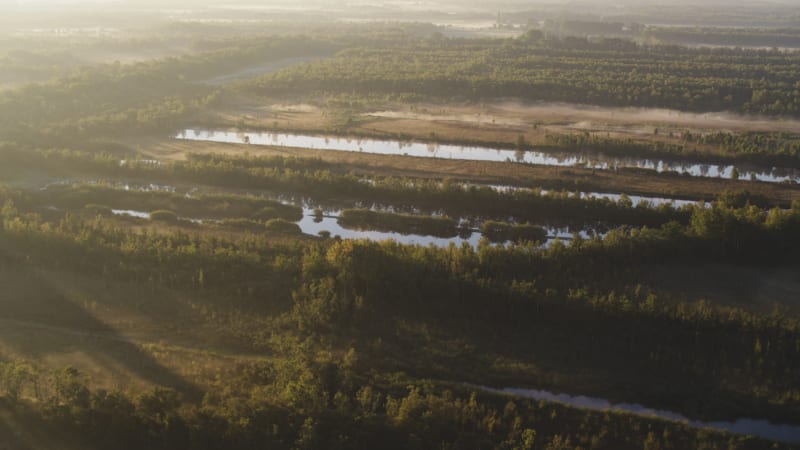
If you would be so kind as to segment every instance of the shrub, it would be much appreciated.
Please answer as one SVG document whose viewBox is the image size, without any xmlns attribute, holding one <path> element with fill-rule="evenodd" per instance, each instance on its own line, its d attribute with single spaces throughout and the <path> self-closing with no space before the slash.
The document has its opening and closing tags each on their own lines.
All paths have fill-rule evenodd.
<svg viewBox="0 0 800 450">
<path fill-rule="evenodd" d="M 150 213 L 150 220 L 155 221 L 165 222 L 169 222 L 173 223 L 178 221 L 178 217 L 176 213 L 172 211 L 166 210 L 158 210 Z"/>
<path fill-rule="evenodd" d="M 265 225 L 266 230 L 271 233 L 286 234 L 297 235 L 302 234 L 301 228 L 295 223 L 290 222 L 282 219 L 273 219 L 268 221 Z"/>
<path fill-rule="evenodd" d="M 109 216 L 113 215 L 112 209 L 104 205 L 94 204 L 88 204 L 83 208 L 90 214 L 104 216 Z"/>
<path fill-rule="evenodd" d="M 525 241 L 542 242 L 546 239 L 546 232 L 543 227 L 527 224 L 515 225 L 503 222 L 493 221 L 487 221 L 482 224 L 481 229 L 482 234 L 488 239 L 493 242 L 518 241 L 527 240 Z"/>
</svg>

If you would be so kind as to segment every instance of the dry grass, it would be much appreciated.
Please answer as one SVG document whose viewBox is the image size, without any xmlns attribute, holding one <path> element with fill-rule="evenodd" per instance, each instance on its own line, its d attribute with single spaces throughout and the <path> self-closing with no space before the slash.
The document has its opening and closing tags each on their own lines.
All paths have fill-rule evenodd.
<svg viewBox="0 0 800 450">
<path fill-rule="evenodd" d="M 0 272 L 0 283 L 5 287 L 0 294 L 0 360 L 25 359 L 45 368 L 56 369 L 71 365 L 86 375 L 92 387 L 133 392 L 164 386 L 175 388 L 190 398 L 199 394 L 199 388 L 212 384 L 218 373 L 241 362 L 251 361 L 255 358 L 253 354 L 235 345 L 233 339 L 221 332 L 222 324 L 214 323 L 213 313 L 208 313 L 203 301 L 182 293 L 161 288 L 153 290 L 138 283 L 110 282 L 69 273 L 19 268 Z"/>
<path fill-rule="evenodd" d="M 243 122 L 251 127 L 281 130 L 312 131 L 337 129 L 353 133 L 377 136 L 407 136 L 416 139 L 514 144 L 522 134 L 530 145 L 546 145 L 546 133 L 587 133 L 599 136 L 646 142 L 682 143 L 681 137 L 686 131 L 695 135 L 719 132 L 736 132 L 755 131 L 796 133 L 800 128 L 800 121 L 788 119 L 777 119 L 721 113 L 698 114 L 659 109 L 631 108 L 607 108 L 562 104 L 525 104 L 514 102 L 454 105 L 425 104 L 379 104 L 366 106 L 364 111 L 344 111 L 301 103 L 292 103 L 231 97 L 217 110 L 205 114 L 199 121 L 224 126 L 234 126 Z M 715 151 L 712 146 L 697 145 L 698 150 Z M 351 123 L 344 124 L 348 117 Z"/>
</svg>

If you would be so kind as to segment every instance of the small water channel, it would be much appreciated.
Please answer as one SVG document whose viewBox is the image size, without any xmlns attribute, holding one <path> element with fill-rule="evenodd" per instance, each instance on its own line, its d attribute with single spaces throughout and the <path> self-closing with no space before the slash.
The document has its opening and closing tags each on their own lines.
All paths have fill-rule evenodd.
<svg viewBox="0 0 800 450">
<path fill-rule="evenodd" d="M 800 425 L 775 424 L 769 421 L 745 418 L 731 422 L 723 421 L 708 422 L 691 420 L 682 414 L 670 411 L 653 409 L 639 404 L 625 403 L 619 403 L 615 404 L 605 399 L 582 396 L 572 396 L 565 394 L 556 394 L 547 391 L 513 388 L 497 389 L 479 386 L 470 386 L 484 391 L 529 399 L 560 403 L 568 406 L 598 411 L 608 411 L 628 413 L 640 416 L 656 418 L 684 423 L 695 428 L 705 428 L 737 434 L 749 435 L 786 443 L 800 443 Z"/>
<path fill-rule="evenodd" d="M 666 205 L 678 209 L 688 206 L 695 206 L 700 205 L 706 208 L 711 208 L 711 202 L 671 198 L 636 195 L 629 195 L 625 194 L 634 206 L 641 204 L 646 204 L 650 206 L 656 208 Z M 619 203 L 624 194 L 592 192 L 569 192 L 570 197 L 576 195 L 581 199 L 604 199 Z M 504 185 L 473 185 L 475 186 L 486 186 L 500 193 L 522 191 L 533 191 L 533 189 L 528 188 Z M 551 194 L 554 191 L 542 190 L 536 190 L 543 195 Z"/>
<path fill-rule="evenodd" d="M 132 210 L 124 210 L 112 209 L 112 213 L 115 215 L 124 216 L 129 216 L 142 219 L 149 219 L 150 213 L 148 212 Z"/>
<path fill-rule="evenodd" d="M 629 198 L 634 206 L 643 203 L 648 204 L 654 207 L 658 207 L 664 205 L 668 205 L 678 209 L 688 206 L 695 205 L 701 205 L 705 208 L 711 208 L 711 202 L 703 202 L 688 200 L 676 199 L 660 197 L 654 197 L 635 195 L 628 195 L 627 197 Z M 621 194 L 590 192 L 581 192 L 580 195 L 583 199 L 593 198 L 602 199 L 606 199 L 617 202 L 622 198 Z"/>
<path fill-rule="evenodd" d="M 532 151 L 522 151 L 473 146 L 468 146 L 326 136 L 318 136 L 284 133 L 228 131 L 193 129 L 187 129 L 175 135 L 175 139 L 241 144 L 265 145 L 322 150 L 358 152 L 385 155 L 404 155 L 418 157 L 482 161 L 513 162 L 560 167 L 580 167 L 601 170 L 613 170 L 623 168 L 636 168 L 710 178 L 730 178 L 734 169 L 732 165 L 705 164 L 638 158 L 622 158 L 599 155 L 558 154 Z M 740 164 L 737 168 L 740 178 L 776 183 L 800 183 L 800 171 L 792 169 L 780 169 L 764 170 Z"/>
</svg>

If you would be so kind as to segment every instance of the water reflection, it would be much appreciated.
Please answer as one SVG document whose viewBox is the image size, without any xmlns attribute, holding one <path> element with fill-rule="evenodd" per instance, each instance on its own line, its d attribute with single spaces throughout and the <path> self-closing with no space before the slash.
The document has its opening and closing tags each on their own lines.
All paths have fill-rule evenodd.
<svg viewBox="0 0 800 450">
<path fill-rule="evenodd" d="M 691 420 L 682 414 L 670 411 L 653 409 L 639 404 L 623 403 L 614 404 L 605 399 L 582 396 L 572 396 L 565 394 L 556 394 L 546 391 L 514 388 L 496 389 L 479 386 L 472 386 L 482 390 L 495 393 L 511 395 L 530 399 L 561 403 L 569 406 L 599 411 L 609 411 L 629 413 L 641 416 L 658 418 L 673 421 L 681 422 L 695 428 L 706 428 L 738 434 L 751 435 L 775 441 L 791 443 L 800 443 L 800 426 L 792 425 L 774 424 L 766 420 L 758 420 L 745 418 L 730 422 L 707 422 Z"/>
<path fill-rule="evenodd" d="M 399 243 L 410 245 L 415 244 L 425 246 L 433 245 L 439 247 L 447 247 L 452 243 L 460 247 L 465 243 L 476 248 L 481 237 L 480 233 L 474 232 L 468 237 L 440 238 L 429 236 L 413 234 L 408 235 L 395 232 L 387 232 L 368 230 L 358 230 L 342 227 L 338 222 L 339 210 L 324 212 L 321 221 L 315 211 L 309 208 L 304 208 L 303 219 L 298 223 L 304 234 L 317 235 L 324 231 L 329 232 L 331 236 L 338 236 L 344 239 L 366 239 L 376 241 L 382 241 L 391 239 Z"/>
<path fill-rule="evenodd" d="M 634 206 L 642 204 L 651 207 L 669 206 L 677 209 L 689 206 L 701 206 L 705 208 L 710 208 L 712 203 L 705 201 L 700 201 L 661 197 L 594 192 L 566 192 L 571 196 L 577 196 L 581 199 L 605 199 L 615 202 L 619 202 L 623 197 L 623 195 L 629 199 Z M 467 186 L 473 186 L 477 187 L 486 186 L 498 192 L 504 193 L 520 191 L 538 192 L 542 195 L 547 195 L 557 193 L 557 192 L 540 189 L 535 189 L 505 185 L 487 185 L 471 184 Z"/>
<path fill-rule="evenodd" d="M 476 249 L 482 237 L 481 233 L 476 230 L 469 232 L 460 231 L 458 236 L 451 238 L 442 238 L 428 235 L 353 229 L 341 226 L 337 221 L 342 210 L 334 209 L 325 210 L 304 206 L 302 219 L 298 223 L 303 234 L 314 236 L 322 236 L 339 237 L 343 239 L 365 239 L 375 241 L 393 240 L 401 244 L 408 245 L 434 246 L 443 248 L 453 244 L 461 247 L 464 243 Z M 564 241 L 573 239 L 575 231 L 567 227 L 544 227 L 548 237 L 547 241 L 541 245 L 548 248 L 556 239 Z M 150 213 L 144 211 L 112 209 L 112 214 L 120 216 L 128 216 L 143 219 L 150 219 Z M 582 239 L 589 239 L 594 236 L 604 237 L 604 232 L 591 228 L 587 228 L 576 232 Z M 197 224 L 210 223 L 219 223 L 219 220 L 181 217 L 179 219 Z M 510 242 L 503 242 L 492 245 L 508 244 Z M 377 211 L 381 208 L 372 208 Z"/>
<path fill-rule="evenodd" d="M 731 165 L 702 164 L 645 159 L 608 157 L 600 155 L 553 154 L 541 152 L 496 149 L 481 147 L 363 139 L 342 138 L 326 136 L 314 136 L 282 133 L 221 131 L 186 129 L 175 135 L 176 139 L 229 143 L 266 145 L 323 150 L 361 152 L 385 155 L 405 155 L 417 157 L 431 157 L 447 159 L 506 162 L 516 162 L 540 165 L 564 167 L 583 167 L 600 170 L 615 170 L 621 168 L 636 168 L 713 178 L 730 178 L 735 167 Z M 742 166 L 737 167 L 740 178 L 767 182 L 780 183 L 787 182 L 800 183 L 800 171 L 774 168 L 768 171 Z"/>
<path fill-rule="evenodd" d="M 128 216 L 145 219 L 149 219 L 151 213 L 142 211 L 128 210 L 117 210 L 115 209 L 111 211 L 115 215 Z"/>
</svg>

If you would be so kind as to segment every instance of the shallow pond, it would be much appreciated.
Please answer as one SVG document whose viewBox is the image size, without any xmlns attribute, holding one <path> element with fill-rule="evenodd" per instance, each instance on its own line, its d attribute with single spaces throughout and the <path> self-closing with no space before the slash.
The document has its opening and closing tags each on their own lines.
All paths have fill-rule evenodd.
<svg viewBox="0 0 800 450">
<path fill-rule="evenodd" d="M 324 212 L 321 222 L 316 216 L 312 208 L 304 208 L 304 218 L 298 223 L 305 234 L 316 235 L 322 231 L 328 231 L 333 236 L 339 236 L 344 239 L 368 239 L 378 241 L 392 239 L 402 244 L 416 244 L 424 246 L 432 245 L 439 247 L 447 247 L 452 243 L 458 246 L 466 243 L 476 248 L 483 234 L 474 230 L 469 237 L 442 238 L 431 236 L 415 234 L 404 234 L 396 232 L 388 232 L 368 230 L 357 230 L 343 227 L 338 222 L 338 217 L 342 211 L 336 210 Z M 572 240 L 574 231 L 567 227 L 545 227 L 548 238 L 544 245 L 548 246 L 557 238 L 561 240 Z M 582 230 L 578 232 L 582 238 L 589 239 L 594 231 L 590 230 Z"/>
<path fill-rule="evenodd" d="M 476 249 L 482 236 L 480 232 L 475 231 L 468 237 L 441 238 L 432 236 L 417 234 L 404 234 L 396 232 L 388 232 L 368 230 L 359 230 L 342 227 L 338 222 L 339 210 L 333 210 L 325 211 L 320 221 L 313 208 L 303 207 L 303 218 L 297 223 L 304 235 L 319 236 L 319 232 L 328 231 L 332 237 L 338 236 L 343 239 L 366 239 L 374 241 L 394 240 L 400 244 L 443 247 L 448 247 L 451 243 L 460 246 L 466 243 Z M 545 227 L 548 237 L 543 246 L 550 246 L 557 238 L 563 241 L 572 239 L 573 231 L 566 227 Z M 143 219 L 149 219 L 151 213 L 142 211 L 113 209 L 112 214 L 122 216 L 128 216 Z M 211 220 L 181 217 L 180 219 L 198 224 L 219 222 L 215 220 Z M 579 234 L 583 238 L 588 240 L 594 231 L 590 230 L 581 230 Z"/>
</svg>

